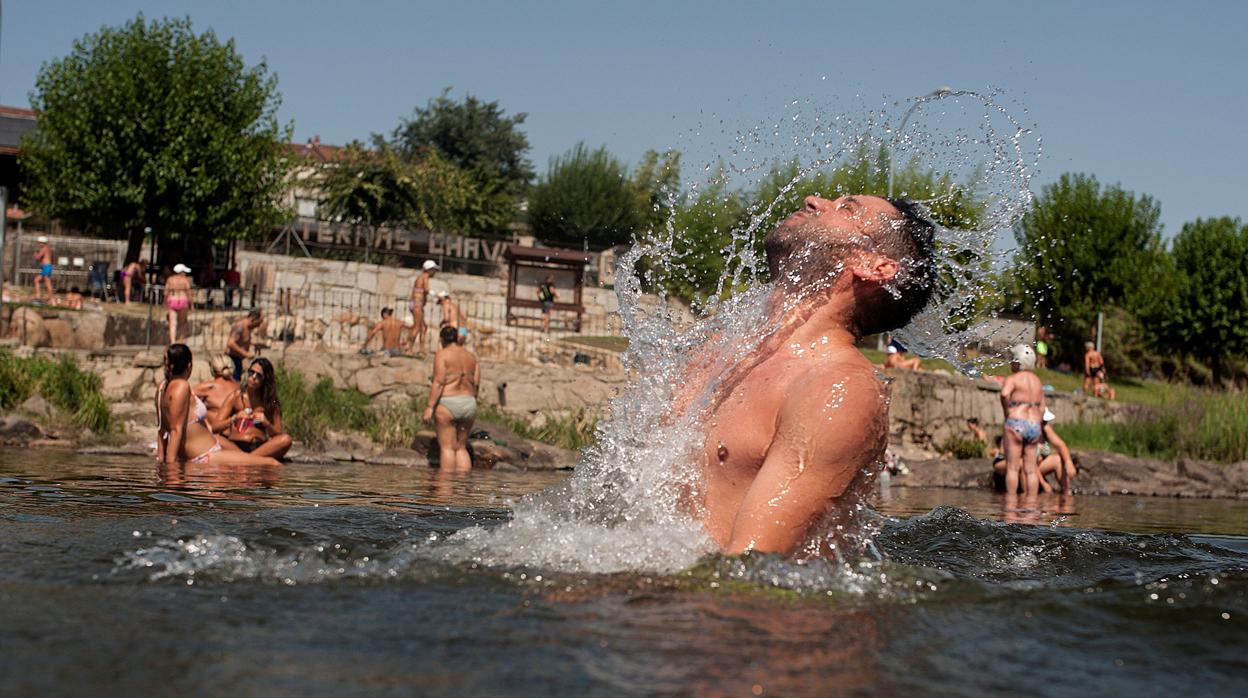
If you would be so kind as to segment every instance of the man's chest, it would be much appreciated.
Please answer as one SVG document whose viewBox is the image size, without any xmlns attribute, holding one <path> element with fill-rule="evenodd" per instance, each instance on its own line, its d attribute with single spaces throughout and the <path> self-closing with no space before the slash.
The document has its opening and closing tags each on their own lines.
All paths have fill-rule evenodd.
<svg viewBox="0 0 1248 698">
<path fill-rule="evenodd" d="M 724 393 L 719 396 L 704 422 L 707 436 L 704 447 L 706 465 L 719 470 L 724 474 L 746 478 L 752 477 L 761 466 L 776 435 L 778 415 L 785 401 L 792 391 L 800 388 L 799 378 L 790 371 L 779 369 L 756 370 L 736 385 L 726 387 Z"/>
</svg>

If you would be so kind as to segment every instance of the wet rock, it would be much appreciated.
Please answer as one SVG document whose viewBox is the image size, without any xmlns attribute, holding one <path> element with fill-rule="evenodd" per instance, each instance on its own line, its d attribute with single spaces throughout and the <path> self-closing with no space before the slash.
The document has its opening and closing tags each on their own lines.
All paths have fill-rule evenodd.
<svg viewBox="0 0 1248 698">
<path fill-rule="evenodd" d="M 32 441 L 43 439 L 45 435 L 44 431 L 30 419 L 19 415 L 5 415 L 0 418 L 0 442 L 7 445 L 26 444 Z"/>
<path fill-rule="evenodd" d="M 428 458 L 424 454 L 412 449 L 402 448 L 390 448 L 370 458 L 368 462 L 377 464 L 413 467 L 429 467 Z"/>
</svg>

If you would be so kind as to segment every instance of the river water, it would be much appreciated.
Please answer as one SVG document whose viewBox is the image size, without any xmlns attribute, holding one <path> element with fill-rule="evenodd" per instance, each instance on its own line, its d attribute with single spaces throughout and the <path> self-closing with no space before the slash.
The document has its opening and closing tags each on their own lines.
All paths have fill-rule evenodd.
<svg viewBox="0 0 1248 698">
<path fill-rule="evenodd" d="M 10 695 L 153 693 L 194 695 L 331 694 L 688 695 L 989 694 L 1242 694 L 1248 687 L 1248 502 L 1089 497 L 1003 514 L 999 499 L 989 492 L 892 488 L 873 503 L 885 521 L 874 543 L 879 558 L 853 565 L 710 557 L 680 573 L 574 573 L 518 564 L 493 566 L 440 554 L 458 530 L 504 526 L 517 497 L 557 483 L 565 474 L 480 471 L 448 478 L 426 468 L 291 465 L 269 470 L 184 468 L 162 473 L 147 459 L 9 450 L 0 456 L 0 691 Z M 1006 514 L 1029 523 L 1003 523 Z"/>
</svg>

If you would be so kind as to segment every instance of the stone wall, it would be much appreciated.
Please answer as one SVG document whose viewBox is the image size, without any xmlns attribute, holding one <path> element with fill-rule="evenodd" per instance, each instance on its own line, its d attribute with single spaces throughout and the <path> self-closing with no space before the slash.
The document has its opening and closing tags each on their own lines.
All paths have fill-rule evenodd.
<svg viewBox="0 0 1248 698">
<path fill-rule="evenodd" d="M 1000 434 L 1003 420 L 1000 399 L 1001 384 L 984 378 L 976 380 L 939 372 L 919 372 L 900 369 L 888 369 L 885 373 L 892 379 L 890 413 L 890 445 L 905 457 L 922 457 L 934 454 L 938 446 L 952 435 L 968 436 L 964 420 L 975 416 L 993 439 Z M 1055 424 L 1059 430 L 1061 424 L 1115 420 L 1121 408 L 1121 404 L 1067 393 L 1046 392 L 1046 403 L 1057 417 Z"/>
</svg>

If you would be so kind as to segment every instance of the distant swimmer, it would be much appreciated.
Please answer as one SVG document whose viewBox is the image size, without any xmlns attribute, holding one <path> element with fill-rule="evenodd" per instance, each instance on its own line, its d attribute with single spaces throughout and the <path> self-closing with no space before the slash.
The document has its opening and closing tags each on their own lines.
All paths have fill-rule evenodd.
<svg viewBox="0 0 1248 698">
<path fill-rule="evenodd" d="M 809 538 L 817 524 L 851 496 L 863 493 L 883 459 L 888 431 L 888 391 L 876 368 L 855 346 L 862 336 L 901 328 L 926 306 L 933 292 L 932 260 L 935 230 L 911 202 L 861 195 L 830 200 L 814 196 L 765 237 L 764 246 L 774 286 L 769 299 L 769 319 L 777 329 L 725 375 L 704 414 L 703 498 L 701 511 L 708 532 L 727 554 L 750 551 L 822 553 Z"/>
</svg>

